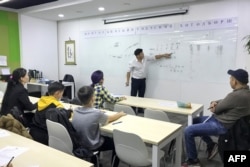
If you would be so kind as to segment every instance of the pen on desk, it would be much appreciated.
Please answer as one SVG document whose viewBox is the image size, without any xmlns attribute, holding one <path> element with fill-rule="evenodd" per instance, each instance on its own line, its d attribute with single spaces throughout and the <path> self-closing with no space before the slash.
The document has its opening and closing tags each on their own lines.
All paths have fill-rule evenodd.
<svg viewBox="0 0 250 167">
<path fill-rule="evenodd" d="M 121 121 L 117 122 L 112 123 L 112 125 L 118 124 L 123 122 Z"/>
<path fill-rule="evenodd" d="M 9 166 L 14 158 L 14 155 L 9 161 L 7 164 L 7 167 Z"/>
</svg>

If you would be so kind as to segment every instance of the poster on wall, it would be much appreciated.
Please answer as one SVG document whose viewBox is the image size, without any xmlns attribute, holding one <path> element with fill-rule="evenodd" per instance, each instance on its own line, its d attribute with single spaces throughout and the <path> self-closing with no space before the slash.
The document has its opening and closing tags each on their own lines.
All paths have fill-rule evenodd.
<svg viewBox="0 0 250 167">
<path fill-rule="evenodd" d="M 7 66 L 7 56 L 1 55 L 0 56 L 0 66 Z"/>
<path fill-rule="evenodd" d="M 65 65 L 76 65 L 75 52 L 75 40 L 67 40 L 69 41 L 65 41 Z"/>
</svg>

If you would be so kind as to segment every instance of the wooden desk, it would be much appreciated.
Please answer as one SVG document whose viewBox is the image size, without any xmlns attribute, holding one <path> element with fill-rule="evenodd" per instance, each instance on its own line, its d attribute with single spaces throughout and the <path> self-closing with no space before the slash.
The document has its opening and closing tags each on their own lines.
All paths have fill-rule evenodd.
<svg viewBox="0 0 250 167">
<path fill-rule="evenodd" d="M 202 104 L 198 104 L 192 103 L 192 107 L 191 109 L 185 108 L 180 108 L 176 106 L 173 106 L 167 105 L 173 103 L 171 104 L 177 103 L 174 101 L 162 100 L 150 98 L 145 98 L 129 96 L 127 96 L 125 97 L 128 99 L 117 102 L 117 104 L 127 105 L 136 107 L 147 108 L 155 109 L 160 110 L 167 112 L 178 114 L 187 115 L 188 117 L 188 125 L 192 125 L 192 121 L 193 117 L 199 114 L 202 116 L 203 114 L 204 107 Z"/>
<path fill-rule="evenodd" d="M 29 139 L 16 134 L 9 131 L 10 135 L 5 137 L 0 137 L 0 149 L 4 148 L 6 146 L 10 146 L 25 147 L 29 149 L 23 153 L 15 158 L 12 162 L 15 167 L 29 167 L 37 165 L 40 167 L 71 167 L 69 166 L 93 167 L 93 164 L 65 153 L 44 145 Z"/>
<path fill-rule="evenodd" d="M 142 138 L 144 142 L 152 145 L 152 167 L 160 167 L 160 161 L 159 157 L 160 149 L 162 148 L 168 143 L 172 141 L 172 139 L 176 138 L 176 142 L 175 163 L 176 167 L 180 167 L 181 165 L 182 140 L 182 126 L 178 124 L 161 121 L 135 116 L 129 115 L 128 115 L 121 117 L 118 121 L 122 121 L 122 123 L 116 124 L 114 125 L 111 123 L 102 127 L 101 128 L 102 131 L 109 134 L 112 134 L 114 129 L 118 129 L 124 131 L 136 134 L 140 136 Z M 107 114 L 111 114 L 107 111 L 106 110 Z"/>
<path fill-rule="evenodd" d="M 45 95 L 45 92 L 46 94 L 48 88 L 48 84 L 44 84 L 35 82 L 30 82 L 28 83 L 27 84 L 27 89 L 28 91 L 32 90 L 32 86 L 33 88 L 33 89 L 38 87 L 38 90 L 41 91 L 41 95 Z M 62 83 L 66 88 L 67 86 L 71 87 L 71 97 L 73 100 L 74 96 L 74 91 L 75 93 L 74 87 L 74 83 L 72 82 L 62 82 Z"/>
</svg>

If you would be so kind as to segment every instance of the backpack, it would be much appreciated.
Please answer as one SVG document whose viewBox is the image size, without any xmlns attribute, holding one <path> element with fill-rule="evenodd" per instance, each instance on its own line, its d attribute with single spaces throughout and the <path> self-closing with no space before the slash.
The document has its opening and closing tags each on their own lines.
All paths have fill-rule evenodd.
<svg viewBox="0 0 250 167">
<path fill-rule="evenodd" d="M 26 126 L 27 125 L 27 121 L 26 120 L 23 116 L 23 114 L 21 110 L 18 110 L 20 109 L 16 106 L 15 106 L 10 110 L 10 114 L 17 120 L 21 123 L 22 123 L 22 125 Z"/>
<path fill-rule="evenodd" d="M 224 151 L 250 151 L 250 115 L 246 116 L 245 116 L 236 121 L 234 125 L 228 130 L 226 134 L 220 135 L 218 141 L 218 148 L 221 159 L 224 160 Z"/>
</svg>

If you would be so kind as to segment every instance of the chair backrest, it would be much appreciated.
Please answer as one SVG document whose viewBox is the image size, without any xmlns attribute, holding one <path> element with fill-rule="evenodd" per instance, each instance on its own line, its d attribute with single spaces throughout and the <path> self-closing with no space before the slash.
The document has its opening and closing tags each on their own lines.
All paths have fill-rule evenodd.
<svg viewBox="0 0 250 167">
<path fill-rule="evenodd" d="M 114 111 L 114 103 L 112 103 L 105 101 L 103 104 L 103 108 L 106 110 Z"/>
<path fill-rule="evenodd" d="M 68 102 L 71 104 L 78 105 L 82 105 L 82 104 L 79 99 L 78 97 L 74 97 L 73 99 Z"/>
<path fill-rule="evenodd" d="M 114 107 L 114 111 L 122 111 L 126 113 L 127 114 L 132 115 L 136 115 L 133 109 L 132 108 L 132 107 L 125 105 L 115 104 Z"/>
<path fill-rule="evenodd" d="M 74 84 L 74 89 L 75 91 L 75 83 L 73 75 L 69 74 L 65 74 L 63 80 L 61 81 L 69 82 L 73 82 Z M 72 97 L 71 96 L 71 88 L 70 87 L 66 87 L 64 91 L 63 97 L 64 96 L 65 98 L 65 96 L 69 98 L 70 99 L 74 98 Z M 75 92 L 74 91 L 74 96 L 75 96 Z"/>
<path fill-rule="evenodd" d="M 60 123 L 54 122 L 50 120 L 46 119 L 46 123 L 48 131 L 49 141 L 49 146 L 64 152 L 69 154 L 73 155 L 73 144 L 69 134 L 66 128 L 62 125 Z"/>
<path fill-rule="evenodd" d="M 170 122 L 169 118 L 166 112 L 163 111 L 157 110 L 146 108 L 144 111 L 144 117 L 154 119 L 163 121 Z"/>
<path fill-rule="evenodd" d="M 124 132 L 116 129 L 115 128 L 113 132 L 113 136 L 115 147 L 116 153 L 119 158 L 119 159 L 128 164 L 134 166 L 148 166 L 152 164 L 151 157 L 149 157 L 149 154 L 145 144 L 141 138 L 138 135 L 131 133 Z"/>
</svg>

